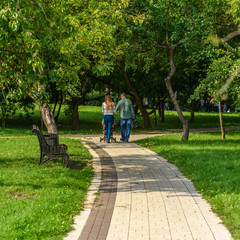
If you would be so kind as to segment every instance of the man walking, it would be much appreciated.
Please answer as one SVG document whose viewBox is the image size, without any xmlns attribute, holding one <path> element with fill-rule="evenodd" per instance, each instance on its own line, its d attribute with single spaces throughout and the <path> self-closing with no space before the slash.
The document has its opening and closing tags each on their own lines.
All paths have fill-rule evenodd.
<svg viewBox="0 0 240 240">
<path fill-rule="evenodd" d="M 128 142 L 130 136 L 130 132 L 132 119 L 136 120 L 135 119 L 135 114 L 131 100 L 130 100 L 126 98 L 126 94 L 123 92 L 121 95 L 121 100 L 117 103 L 116 110 L 120 109 L 120 117 L 121 135 L 121 139 L 119 140 L 123 141 Z M 126 133 L 125 131 L 126 129 Z"/>
</svg>

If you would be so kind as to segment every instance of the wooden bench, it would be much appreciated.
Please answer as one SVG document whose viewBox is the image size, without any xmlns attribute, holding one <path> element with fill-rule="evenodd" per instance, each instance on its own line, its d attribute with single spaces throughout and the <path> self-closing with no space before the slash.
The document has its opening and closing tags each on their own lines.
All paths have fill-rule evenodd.
<svg viewBox="0 0 240 240">
<path fill-rule="evenodd" d="M 38 138 L 41 152 L 40 157 L 39 165 L 42 165 L 55 158 L 62 158 L 63 163 L 63 167 L 66 167 L 68 163 L 69 157 L 70 156 L 66 153 L 67 149 L 67 146 L 63 144 L 58 144 L 55 146 L 50 146 L 47 142 L 44 136 L 40 130 L 37 125 L 33 125 L 32 128 L 32 133 L 36 134 Z M 44 159 L 46 155 L 47 159 Z"/>
</svg>

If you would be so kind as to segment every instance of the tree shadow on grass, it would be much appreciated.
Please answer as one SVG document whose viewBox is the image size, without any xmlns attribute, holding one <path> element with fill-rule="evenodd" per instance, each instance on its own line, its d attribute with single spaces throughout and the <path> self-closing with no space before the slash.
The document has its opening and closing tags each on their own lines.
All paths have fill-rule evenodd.
<svg viewBox="0 0 240 240">
<path fill-rule="evenodd" d="M 0 186 L 3 187 L 1 186 L 7 187 L 11 187 L 18 188 L 18 187 L 22 188 L 22 187 L 26 188 L 31 187 L 33 189 L 42 189 L 43 187 L 42 185 L 38 184 L 28 183 L 30 182 L 22 183 L 17 183 L 19 182 L 11 183 L 13 182 L 9 183 L 8 183 L 0 181 Z"/>
<path fill-rule="evenodd" d="M 87 163 L 80 163 L 73 161 L 69 160 L 67 167 L 67 168 L 75 170 L 80 170 L 84 169 L 87 165 Z"/>
</svg>

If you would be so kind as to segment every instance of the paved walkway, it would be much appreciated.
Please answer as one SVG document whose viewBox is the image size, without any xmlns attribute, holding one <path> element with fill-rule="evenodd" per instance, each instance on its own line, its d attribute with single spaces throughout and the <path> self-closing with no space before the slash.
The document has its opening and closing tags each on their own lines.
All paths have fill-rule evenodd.
<svg viewBox="0 0 240 240">
<path fill-rule="evenodd" d="M 93 142 L 92 146 L 99 155 L 99 161 L 95 161 L 95 165 L 98 177 L 100 180 L 100 163 L 101 161 L 102 181 L 94 180 L 94 190 L 100 184 L 100 194 L 94 204 L 88 204 L 86 210 L 89 214 L 82 213 L 76 226 L 75 236 L 73 231 L 64 239 L 95 240 L 167 240 L 186 240 L 190 239 L 199 240 L 228 240 L 232 239 L 230 234 L 226 228 L 221 224 L 221 220 L 212 212 L 209 205 L 194 188 L 193 184 L 180 173 L 176 167 L 151 151 L 132 143 L 124 143 L 120 142 L 107 144 L 99 142 L 99 137 L 88 137 L 82 140 Z M 131 140 L 142 138 L 147 136 L 132 135 Z"/>
</svg>

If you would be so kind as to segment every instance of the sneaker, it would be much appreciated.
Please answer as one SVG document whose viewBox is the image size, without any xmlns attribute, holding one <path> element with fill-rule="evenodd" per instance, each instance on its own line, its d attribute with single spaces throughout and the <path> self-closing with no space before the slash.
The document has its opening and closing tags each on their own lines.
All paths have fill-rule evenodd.
<svg viewBox="0 0 240 240">
<path fill-rule="evenodd" d="M 121 138 L 120 137 L 120 141 L 123 141 L 124 143 L 125 140 Z"/>
</svg>

